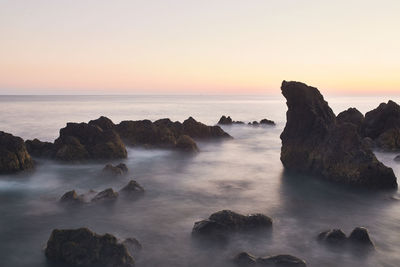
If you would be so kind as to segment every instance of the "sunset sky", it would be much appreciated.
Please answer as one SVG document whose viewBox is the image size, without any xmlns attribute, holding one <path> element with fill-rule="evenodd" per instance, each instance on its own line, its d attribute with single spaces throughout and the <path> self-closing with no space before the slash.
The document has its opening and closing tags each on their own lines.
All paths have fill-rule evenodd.
<svg viewBox="0 0 400 267">
<path fill-rule="evenodd" d="M 281 80 L 299 80 L 332 93 L 370 94 L 379 93 L 400 93 L 400 0 L 394 0 L 250 0 L 221 0 L 205 1 L 183 0 L 111 1 L 94 0 L 66 1 L 14 0 L 6 1 L 0 0 L 0 94 L 144 94 L 148 93 L 173 94 L 261 94 L 278 93 Z"/>
</svg>

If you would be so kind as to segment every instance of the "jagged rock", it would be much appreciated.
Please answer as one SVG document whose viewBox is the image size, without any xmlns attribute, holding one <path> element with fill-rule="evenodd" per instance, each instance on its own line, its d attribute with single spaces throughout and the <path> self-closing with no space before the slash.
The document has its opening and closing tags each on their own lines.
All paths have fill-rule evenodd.
<svg viewBox="0 0 400 267">
<path fill-rule="evenodd" d="M 95 197 L 91 200 L 92 202 L 109 201 L 115 201 L 118 197 L 118 192 L 116 192 L 111 188 L 109 188 L 102 191 L 95 195 Z"/>
<path fill-rule="evenodd" d="M 102 116 L 98 118 L 99 119 L 89 121 L 88 125 L 96 125 L 100 127 L 101 129 L 106 130 L 114 130 L 115 128 L 115 124 L 109 118 Z"/>
<path fill-rule="evenodd" d="M 80 204 L 84 202 L 84 201 L 83 197 L 78 195 L 75 190 L 74 190 L 66 192 L 60 199 L 60 202 L 64 204 Z"/>
<path fill-rule="evenodd" d="M 259 123 L 263 125 L 272 125 L 270 126 L 275 125 L 275 122 L 271 120 L 266 119 L 262 119 Z"/>
<path fill-rule="evenodd" d="M 382 103 L 375 109 L 371 111 L 366 113 L 364 122 L 362 126 L 362 132 L 365 137 L 369 137 L 376 141 L 377 145 L 384 149 L 391 150 L 400 150 L 400 106 L 393 101 L 390 100 L 388 103 Z"/>
<path fill-rule="evenodd" d="M 366 228 L 362 227 L 356 227 L 351 233 L 348 239 L 354 244 L 367 246 L 372 247 L 374 247 L 374 245 L 369 236 L 368 230 Z"/>
<path fill-rule="evenodd" d="M 233 123 L 233 121 L 230 116 L 226 117 L 227 116 L 223 115 L 218 122 L 218 124 L 225 125 L 229 125 Z"/>
<path fill-rule="evenodd" d="M 27 150 L 29 154 L 35 157 L 39 157 L 48 158 L 52 157 L 52 156 L 54 152 L 54 144 L 49 142 L 43 142 L 37 139 L 32 139 L 34 140 L 26 140 L 25 143 Z"/>
<path fill-rule="evenodd" d="M 139 241 L 135 238 L 127 238 L 121 243 L 124 244 L 130 253 L 130 254 L 134 256 L 135 255 L 141 250 L 142 250 L 142 246 Z"/>
<path fill-rule="evenodd" d="M 19 137 L 14 136 L 11 134 L 0 131 L 0 174 L 11 173 L 15 173 L 20 171 L 32 169 L 35 166 L 32 159 L 26 148 L 24 141 Z"/>
<path fill-rule="evenodd" d="M 81 228 L 79 229 L 73 229 L 61 230 L 57 229 L 53 230 L 49 239 L 45 250 L 45 254 L 48 259 L 57 262 L 61 262 L 80 267 L 93 266 L 116 267 L 134 267 L 134 260 L 128 251 L 125 245 L 118 242 L 114 236 L 110 234 L 99 235 L 86 228 Z"/>
<path fill-rule="evenodd" d="M 272 219 L 262 214 L 256 214 L 244 215 L 228 210 L 222 210 L 211 215 L 207 220 L 203 220 L 195 223 L 192 232 L 194 235 L 214 237 L 212 236 L 223 236 L 229 233 L 238 232 L 250 231 L 255 230 L 267 230 L 271 229 L 272 225 Z"/>
<path fill-rule="evenodd" d="M 134 180 L 130 180 L 129 183 L 120 190 L 120 193 L 126 196 L 135 197 L 137 197 L 141 195 L 145 192 L 144 188 L 138 183 Z"/>
<path fill-rule="evenodd" d="M 359 111 L 355 108 L 350 108 L 338 114 L 336 118 L 338 123 L 351 123 L 355 125 L 356 125 L 358 130 L 362 130 L 361 129 L 364 119 L 364 115 Z"/>
<path fill-rule="evenodd" d="M 333 181 L 360 187 L 366 187 L 374 189 L 382 189 L 397 188 L 396 178 L 392 169 L 387 167 L 377 160 L 371 149 L 364 145 L 356 126 L 350 123 L 337 123 L 335 115 L 323 98 L 318 89 L 299 82 L 289 82 L 283 81 L 281 90 L 287 101 L 288 108 L 286 125 L 281 137 L 282 142 L 281 155 L 281 161 L 286 169 L 315 175 Z"/>
<path fill-rule="evenodd" d="M 179 150 L 187 152 L 199 152 L 199 150 L 196 143 L 195 142 L 190 136 L 186 135 L 181 135 L 178 139 L 176 144 L 176 148 Z"/>
<path fill-rule="evenodd" d="M 102 171 L 105 174 L 109 174 L 117 176 L 118 175 L 123 175 L 127 173 L 128 172 L 128 168 L 127 167 L 124 163 L 121 163 L 115 166 L 111 164 L 106 164 Z"/>
<path fill-rule="evenodd" d="M 237 265 L 242 267 L 251 266 L 260 266 L 283 267 L 306 267 L 306 262 L 303 260 L 298 258 L 291 255 L 280 255 L 265 257 L 261 257 L 257 258 L 254 256 L 246 252 L 242 252 L 237 255 L 234 259 L 234 261 Z"/>
<path fill-rule="evenodd" d="M 341 244 L 347 241 L 347 238 L 345 234 L 342 230 L 338 229 L 334 229 L 327 231 L 323 232 L 318 235 L 318 240 L 332 244 Z"/>
<path fill-rule="evenodd" d="M 113 129 L 108 129 L 104 130 L 92 122 L 92 124 L 82 123 L 67 123 L 66 127 L 61 129 L 59 138 L 55 140 L 55 158 L 59 160 L 68 161 L 78 161 L 94 159 L 106 159 L 127 158 L 127 152 L 125 146 L 122 142 L 119 135 Z"/>
</svg>

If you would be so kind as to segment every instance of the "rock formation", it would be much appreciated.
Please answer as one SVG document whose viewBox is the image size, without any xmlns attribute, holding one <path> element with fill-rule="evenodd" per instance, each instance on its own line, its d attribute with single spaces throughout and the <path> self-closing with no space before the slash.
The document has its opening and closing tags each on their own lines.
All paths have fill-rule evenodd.
<svg viewBox="0 0 400 267">
<path fill-rule="evenodd" d="M 246 124 L 242 121 L 233 121 L 231 117 L 223 115 L 220 119 L 218 123 L 220 125 L 224 125 L 241 124 Z M 259 121 L 261 122 L 256 121 L 250 122 L 249 121 L 248 125 L 256 126 L 263 125 L 269 125 L 274 126 L 275 124 L 275 122 L 271 120 L 267 119 L 263 119 Z"/>
<path fill-rule="evenodd" d="M 119 196 L 118 192 L 116 192 L 111 188 L 109 188 L 102 191 L 95 195 L 93 199 L 90 201 L 95 202 L 106 202 L 115 201 L 118 197 Z"/>
<path fill-rule="evenodd" d="M 291 255 L 278 255 L 274 256 L 262 257 L 258 258 L 246 252 L 242 252 L 237 255 L 234 259 L 234 261 L 237 265 L 241 267 L 254 266 L 260 266 L 283 267 L 306 267 L 306 262 L 303 260 L 298 258 Z"/>
<path fill-rule="evenodd" d="M 64 204 L 79 204 L 84 203 L 84 201 L 83 197 L 77 194 L 75 190 L 74 190 L 66 192 L 60 199 L 60 202 Z"/>
<path fill-rule="evenodd" d="M 332 245 L 338 245 L 342 246 L 346 244 L 354 245 L 360 248 L 374 248 L 374 245 L 369 236 L 368 230 L 363 227 L 356 227 L 347 238 L 345 234 L 342 230 L 338 229 L 334 229 L 322 232 L 318 236 L 318 241 L 326 243 Z"/>
<path fill-rule="evenodd" d="M 186 135 L 181 135 L 177 140 L 176 147 L 178 150 L 188 152 L 199 152 L 199 150 L 196 143 L 190 136 Z"/>
<path fill-rule="evenodd" d="M 45 251 L 46 256 L 50 261 L 60 262 L 79 267 L 95 266 L 112 267 L 134 267 L 134 260 L 125 245 L 118 242 L 116 238 L 110 234 L 99 235 L 86 228 L 79 228 L 81 229 L 65 230 L 53 230 L 47 244 Z"/>
<path fill-rule="evenodd" d="M 353 124 L 358 127 L 356 128 L 359 130 L 361 130 L 362 125 L 364 121 L 364 115 L 359 111 L 355 108 L 350 108 L 338 114 L 336 119 L 338 123 L 349 123 Z"/>
<path fill-rule="evenodd" d="M 119 175 L 124 175 L 128 172 L 128 168 L 127 167 L 124 163 L 121 163 L 115 166 L 111 164 L 106 164 L 102 171 L 103 174 L 108 175 L 118 176 Z"/>
<path fill-rule="evenodd" d="M 14 136 L 11 134 L 0 131 L 0 174 L 13 173 L 31 169 L 35 166 L 32 159 L 26 148 L 24 141 L 19 137 Z"/>
<path fill-rule="evenodd" d="M 145 191 L 143 187 L 138 183 L 134 180 L 132 180 L 118 192 L 122 195 L 130 197 L 138 197 L 142 195 Z"/>
<path fill-rule="evenodd" d="M 281 137 L 282 142 L 281 155 L 281 161 L 286 169 L 315 175 L 333 181 L 349 185 L 380 189 L 397 188 L 396 178 L 392 170 L 379 162 L 371 150 L 363 141 L 357 130 L 357 126 L 351 123 L 338 123 L 335 115 L 317 89 L 298 82 L 288 82 L 284 81 L 281 88 L 283 94 L 287 100 L 287 122 Z"/>
<path fill-rule="evenodd" d="M 34 139 L 32 140 L 26 140 L 25 143 L 27 149 L 30 155 L 34 157 L 45 158 L 51 158 L 54 152 L 54 144 L 49 142 L 43 142 L 38 139 Z"/>
</svg>

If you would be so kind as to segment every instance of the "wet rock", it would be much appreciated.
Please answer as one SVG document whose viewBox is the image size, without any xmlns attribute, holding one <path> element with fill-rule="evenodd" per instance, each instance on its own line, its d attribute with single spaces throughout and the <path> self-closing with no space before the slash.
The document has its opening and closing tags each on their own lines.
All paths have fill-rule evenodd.
<svg viewBox="0 0 400 267">
<path fill-rule="evenodd" d="M 394 160 L 394 161 L 399 162 L 400 162 L 400 155 L 399 155 L 395 157 Z"/>
<path fill-rule="evenodd" d="M 142 195 L 145 191 L 143 187 L 138 183 L 134 180 L 130 180 L 129 183 L 120 190 L 120 193 L 124 195 L 124 196 L 137 197 Z"/>
<path fill-rule="evenodd" d="M 57 262 L 61 262 L 80 267 L 93 266 L 116 267 L 134 267 L 134 260 L 128 251 L 125 245 L 118 242 L 114 236 L 110 234 L 99 235 L 86 228 L 81 228 L 79 229 L 73 229 L 61 230 L 57 229 L 53 230 L 49 239 L 45 250 L 45 254 L 48 259 Z"/>
<path fill-rule="evenodd" d="M 142 250 L 142 246 L 139 241 L 135 238 L 127 238 L 121 243 L 126 246 L 126 247 L 130 253 L 130 254 L 134 256 L 135 255 Z"/>
<path fill-rule="evenodd" d="M 111 164 L 108 164 L 103 168 L 102 172 L 105 174 L 117 176 L 119 175 L 123 175 L 127 173 L 128 172 L 128 168 L 127 167 L 124 163 L 121 163 L 115 166 Z"/>
<path fill-rule="evenodd" d="M 356 227 L 351 233 L 348 239 L 353 243 L 353 244 L 366 246 L 370 247 L 374 247 L 374 245 L 369 236 L 368 230 L 366 228 L 362 227 Z"/>
<path fill-rule="evenodd" d="M 338 229 L 334 229 L 327 231 L 323 232 L 318 235 L 318 240 L 321 241 L 326 242 L 330 244 L 342 244 L 347 241 L 347 238 L 345 234 L 342 230 Z"/>
<path fill-rule="evenodd" d="M 235 256 L 234 261 L 238 266 L 244 266 L 242 267 L 249 266 L 255 266 L 257 263 L 257 258 L 254 256 L 246 252 L 242 252 Z"/>
<path fill-rule="evenodd" d="M 179 150 L 187 152 L 199 152 L 199 150 L 196 143 L 195 142 L 190 136 L 186 135 L 181 135 L 178 139 L 176 144 L 176 148 Z"/>
<path fill-rule="evenodd" d="M 317 89 L 298 82 L 289 82 L 283 81 L 281 90 L 287 101 L 287 122 L 281 137 L 282 142 L 281 155 L 281 161 L 286 169 L 304 173 L 310 174 L 343 184 L 374 189 L 388 189 L 397 188 L 397 181 L 392 169 L 379 162 L 371 150 L 363 142 L 356 125 L 349 123 L 338 123 L 335 115 Z"/>
<path fill-rule="evenodd" d="M 52 157 L 52 156 L 54 152 L 54 144 L 49 142 L 43 142 L 37 139 L 32 139 L 34 140 L 28 140 L 24 142 L 29 153 L 29 154 L 35 157 L 48 158 Z"/>
<path fill-rule="evenodd" d="M 204 139 L 217 138 L 232 138 L 229 134 L 222 130 L 222 128 L 218 126 L 208 126 L 202 123 L 197 121 L 191 117 L 190 117 L 182 123 L 182 134 L 190 136 L 192 138 Z"/>
<path fill-rule="evenodd" d="M 257 259 L 257 264 L 261 266 L 282 267 L 306 267 L 306 262 L 303 260 L 291 255 L 275 255 L 277 256 L 273 256 L 261 258 Z"/>
<path fill-rule="evenodd" d="M 0 174 L 10 173 L 14 173 L 26 170 L 33 169 L 34 163 L 31 157 L 26 148 L 24 141 L 19 137 L 14 136 L 11 134 L 0 131 Z"/>
<path fill-rule="evenodd" d="M 127 152 L 125 146 L 117 133 L 111 129 L 106 129 L 104 130 L 97 125 L 84 123 L 67 123 L 66 127 L 60 130 L 60 136 L 55 142 L 55 158 L 64 161 L 81 161 L 93 159 L 108 159 L 127 158 Z"/>
<path fill-rule="evenodd" d="M 218 122 L 218 124 L 223 125 L 230 125 L 234 122 L 233 121 L 230 116 L 226 117 L 227 116 L 223 115 Z"/>
<path fill-rule="evenodd" d="M 83 197 L 78 195 L 75 190 L 73 190 L 65 193 L 60 199 L 60 203 L 67 204 L 80 204 L 84 203 L 84 201 Z"/>
<path fill-rule="evenodd" d="M 262 125 L 269 125 L 274 126 L 275 124 L 275 122 L 271 120 L 266 119 L 262 119 L 259 123 Z"/>
<path fill-rule="evenodd" d="M 118 192 L 116 192 L 111 188 L 109 188 L 102 191 L 95 195 L 95 197 L 90 201 L 95 202 L 101 202 L 115 201 L 118 197 Z"/>
<path fill-rule="evenodd" d="M 359 129 L 360 131 L 364 120 L 364 115 L 359 111 L 355 108 L 350 108 L 338 114 L 336 119 L 338 123 L 350 123 L 356 126 L 357 126 L 358 131 Z"/>
<path fill-rule="evenodd" d="M 250 231 L 257 230 L 267 230 L 271 229 L 272 225 L 272 219 L 262 214 L 256 214 L 244 215 L 228 210 L 222 210 L 211 215 L 208 219 L 200 221 L 195 223 L 192 232 L 193 234 L 203 236 L 222 236 L 229 233 Z"/>
</svg>

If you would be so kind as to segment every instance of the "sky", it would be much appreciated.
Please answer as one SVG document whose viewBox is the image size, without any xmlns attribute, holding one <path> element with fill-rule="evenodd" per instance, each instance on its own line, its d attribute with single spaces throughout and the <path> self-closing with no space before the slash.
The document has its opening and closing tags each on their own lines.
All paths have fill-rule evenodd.
<svg viewBox="0 0 400 267">
<path fill-rule="evenodd" d="M 282 80 L 297 80 L 319 88 L 327 93 L 365 94 L 400 93 L 400 0 L 394 0 L 250 0 L 151 0 L 141 1 L 67 0 L 0 0 L 0 94 L 269 94 L 278 93 Z"/>
</svg>

